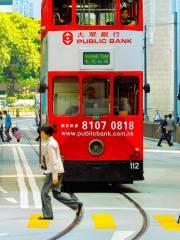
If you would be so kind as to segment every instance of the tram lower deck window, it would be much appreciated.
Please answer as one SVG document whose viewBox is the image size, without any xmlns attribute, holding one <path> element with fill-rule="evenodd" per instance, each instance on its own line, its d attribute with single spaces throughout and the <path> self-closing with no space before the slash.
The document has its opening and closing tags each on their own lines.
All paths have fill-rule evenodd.
<svg viewBox="0 0 180 240">
<path fill-rule="evenodd" d="M 56 77 L 54 80 L 53 99 L 53 111 L 55 115 L 68 116 L 79 115 L 79 81 L 77 77 Z"/>
<path fill-rule="evenodd" d="M 119 77 L 115 77 L 114 82 L 114 114 L 117 115 L 121 116 L 132 115 L 138 115 L 139 109 L 139 82 L 137 77 L 117 76 Z"/>
<path fill-rule="evenodd" d="M 101 115 L 109 115 L 110 111 L 109 95 L 110 95 L 109 79 L 100 77 L 87 77 L 83 79 L 83 114 L 88 116 Z"/>
</svg>

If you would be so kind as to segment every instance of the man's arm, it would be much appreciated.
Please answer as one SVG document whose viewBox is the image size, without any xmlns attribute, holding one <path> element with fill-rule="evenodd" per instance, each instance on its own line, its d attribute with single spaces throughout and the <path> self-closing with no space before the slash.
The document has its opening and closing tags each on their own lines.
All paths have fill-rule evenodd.
<svg viewBox="0 0 180 240">
<path fill-rule="evenodd" d="M 127 25 L 129 26 L 136 26 L 137 24 L 135 20 L 132 20 L 130 24 Z"/>
<path fill-rule="evenodd" d="M 48 151 L 49 161 L 51 165 L 52 169 L 52 180 L 54 185 L 56 185 L 58 182 L 58 167 L 57 163 L 58 159 L 57 160 L 55 148 L 52 144 L 49 144 L 48 147 Z"/>
</svg>

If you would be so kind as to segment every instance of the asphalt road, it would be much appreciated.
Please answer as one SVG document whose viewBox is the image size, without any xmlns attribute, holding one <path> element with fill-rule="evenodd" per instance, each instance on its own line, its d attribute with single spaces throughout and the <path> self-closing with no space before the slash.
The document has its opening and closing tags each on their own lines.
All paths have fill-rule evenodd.
<svg viewBox="0 0 180 240">
<path fill-rule="evenodd" d="M 115 189 L 111 186 L 83 185 L 79 186 L 74 189 L 78 198 L 84 203 L 84 214 L 82 222 L 72 231 L 61 239 L 74 240 L 122 240 L 133 234 L 141 227 L 142 219 L 139 213 L 119 192 L 122 191 L 126 193 L 140 204 L 148 214 L 150 223 L 148 230 L 141 239 L 148 240 L 180 240 L 180 225 L 176 224 L 176 220 L 180 211 L 180 187 L 179 189 L 180 176 L 179 172 L 180 166 L 180 147 L 177 143 L 173 148 L 169 148 L 164 142 L 162 148 L 158 148 L 155 141 L 145 139 L 145 145 L 144 160 L 145 180 L 140 182 L 136 182 L 132 185 L 119 185 Z M 48 227 L 28 227 L 32 214 L 41 214 L 41 206 L 40 191 L 43 180 L 43 174 L 39 167 L 39 161 L 37 153 L 39 148 L 38 143 L 34 140 L 37 135 L 34 120 L 30 118 L 14 119 L 14 124 L 20 126 L 26 136 L 18 145 L 14 139 L 11 143 L 0 143 L 0 240 L 38 240 L 46 239 L 61 230 L 73 220 L 74 216 L 74 212 L 56 201 L 52 199 L 54 214 L 54 221 L 50 223 Z M 98 221 L 103 224 L 99 228 Z"/>
</svg>

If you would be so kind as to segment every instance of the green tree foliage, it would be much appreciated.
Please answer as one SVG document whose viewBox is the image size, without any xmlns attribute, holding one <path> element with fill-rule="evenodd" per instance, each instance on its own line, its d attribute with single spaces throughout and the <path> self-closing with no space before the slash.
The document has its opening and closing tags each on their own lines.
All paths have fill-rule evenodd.
<svg viewBox="0 0 180 240">
<path fill-rule="evenodd" d="M 8 83 L 8 96 L 14 96 L 15 92 L 15 84 L 17 83 L 23 86 L 29 86 L 32 88 L 36 86 L 39 80 L 40 64 L 40 35 L 39 31 L 40 27 L 40 22 L 16 13 L 11 13 L 7 14 L 3 13 L 0 13 L 0 68 L 0 82 L 4 82 Z"/>
</svg>

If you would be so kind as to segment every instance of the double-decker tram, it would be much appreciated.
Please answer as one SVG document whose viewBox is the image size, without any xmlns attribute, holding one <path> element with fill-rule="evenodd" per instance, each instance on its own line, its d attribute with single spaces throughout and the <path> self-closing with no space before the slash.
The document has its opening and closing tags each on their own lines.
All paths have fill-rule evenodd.
<svg viewBox="0 0 180 240">
<path fill-rule="evenodd" d="M 61 151 L 64 156 L 65 173 L 64 182 L 97 182 L 120 183 L 131 183 L 135 180 L 143 180 L 143 63 L 143 0 L 43 0 L 42 5 L 42 53 L 41 114 L 42 124 L 46 122 L 54 125 L 56 132 L 55 137 L 59 143 Z M 41 153 L 43 156 L 43 146 Z"/>
</svg>

